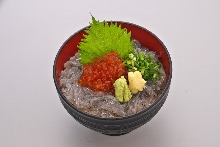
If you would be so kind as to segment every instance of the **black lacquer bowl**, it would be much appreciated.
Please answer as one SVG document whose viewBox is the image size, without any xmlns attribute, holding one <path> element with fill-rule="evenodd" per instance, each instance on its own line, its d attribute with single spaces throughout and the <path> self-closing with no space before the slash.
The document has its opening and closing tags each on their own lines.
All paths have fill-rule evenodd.
<svg viewBox="0 0 220 147">
<path fill-rule="evenodd" d="M 151 106 L 140 112 L 134 115 L 118 118 L 101 118 L 89 115 L 83 112 L 78 109 L 67 100 L 59 88 L 59 76 L 61 72 L 64 68 L 64 63 L 70 59 L 78 50 L 77 46 L 83 37 L 83 34 L 86 34 L 84 30 L 88 27 L 86 27 L 80 30 L 74 34 L 63 44 L 58 53 L 55 59 L 53 70 L 53 76 L 55 85 L 61 101 L 63 105 L 70 115 L 75 118 L 78 122 L 87 127 L 93 130 L 109 135 L 120 135 L 125 134 L 143 125 L 152 119 L 157 113 L 163 105 L 168 95 L 169 90 L 172 76 L 172 64 L 170 56 L 165 46 L 159 38 L 152 33 L 146 29 L 137 25 L 131 23 L 123 22 L 118 22 L 116 23 L 121 24 L 122 28 L 126 28 L 129 32 L 130 30 L 132 35 L 131 37 L 137 40 L 145 47 L 157 53 L 159 59 L 163 66 L 166 74 L 166 85 L 162 93 L 156 101 Z"/>
</svg>

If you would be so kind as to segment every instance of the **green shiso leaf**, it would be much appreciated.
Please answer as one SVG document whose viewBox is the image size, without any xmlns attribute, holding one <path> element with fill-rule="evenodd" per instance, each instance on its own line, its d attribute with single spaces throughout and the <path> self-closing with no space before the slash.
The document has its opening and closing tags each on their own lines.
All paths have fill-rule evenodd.
<svg viewBox="0 0 220 147">
<path fill-rule="evenodd" d="M 92 15 L 92 23 L 90 23 L 90 27 L 85 30 L 86 34 L 87 33 L 81 41 L 78 47 L 79 49 L 79 55 L 81 60 L 81 64 L 91 63 L 93 59 L 97 57 L 99 58 L 103 56 L 107 53 L 111 51 L 116 51 L 122 59 L 126 59 L 128 57 L 129 53 L 133 53 L 134 52 L 133 43 L 131 40 L 131 32 L 127 32 L 127 29 L 123 28 L 122 30 L 121 26 L 116 23 L 115 24 L 111 22 L 111 23 L 104 22 L 106 21 L 101 22 L 97 21 Z"/>
</svg>

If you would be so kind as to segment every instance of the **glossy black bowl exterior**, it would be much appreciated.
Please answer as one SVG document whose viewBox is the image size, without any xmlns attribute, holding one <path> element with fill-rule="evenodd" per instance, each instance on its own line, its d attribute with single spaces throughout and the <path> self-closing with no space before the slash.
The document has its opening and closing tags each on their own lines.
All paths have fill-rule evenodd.
<svg viewBox="0 0 220 147">
<path fill-rule="evenodd" d="M 91 129 L 107 135 L 113 135 L 113 136 L 126 134 L 143 125 L 152 119 L 157 113 L 163 105 L 167 97 L 168 93 L 168 90 L 163 96 L 161 100 L 157 104 L 152 107 L 147 111 L 138 115 L 121 119 L 101 119 L 82 114 L 83 113 L 80 113 L 74 109 L 60 96 L 60 99 L 64 107 L 72 117 L 74 117 L 78 122 L 87 127 Z"/>
<path fill-rule="evenodd" d="M 136 114 L 130 116 L 118 118 L 101 118 L 93 116 L 83 112 L 78 109 L 67 100 L 59 88 L 59 76 L 65 62 L 78 51 L 77 45 L 83 37 L 84 32 L 85 28 L 82 29 L 76 33 L 71 36 L 63 45 L 60 49 L 57 55 L 54 63 L 53 72 L 54 81 L 58 94 L 63 105 L 70 115 L 83 125 L 91 129 L 107 135 L 120 135 L 125 134 L 143 125 L 152 119 L 156 115 L 163 105 L 168 95 L 169 90 L 172 76 L 172 64 L 170 56 L 166 48 L 162 42 L 152 33 L 146 29 L 136 25 L 130 23 L 120 22 L 116 22 L 122 25 L 122 28 L 126 28 L 132 32 L 132 37 L 140 41 L 142 45 L 156 52 L 159 57 L 159 59 L 163 66 L 165 70 L 167 77 L 166 81 L 166 85 L 162 93 L 156 101 L 156 102 L 146 109 Z"/>
</svg>

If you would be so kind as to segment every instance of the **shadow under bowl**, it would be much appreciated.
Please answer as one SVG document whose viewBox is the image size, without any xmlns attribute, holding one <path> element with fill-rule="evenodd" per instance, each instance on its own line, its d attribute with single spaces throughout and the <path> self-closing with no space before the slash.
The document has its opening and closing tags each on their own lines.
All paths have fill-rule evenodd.
<svg viewBox="0 0 220 147">
<path fill-rule="evenodd" d="M 164 68 L 166 75 L 166 84 L 164 89 L 158 99 L 151 106 L 140 112 L 130 116 L 118 118 L 102 118 L 90 115 L 81 111 L 67 100 L 65 96 L 62 93 L 59 87 L 59 77 L 61 72 L 64 68 L 64 63 L 68 61 L 78 50 L 77 46 L 83 37 L 83 34 L 86 34 L 84 30 L 90 26 L 88 26 L 80 30 L 68 38 L 61 47 L 55 58 L 53 69 L 53 76 L 55 85 L 62 104 L 69 114 L 74 118 L 80 123 L 85 126 L 91 129 L 107 135 L 120 135 L 128 133 L 143 125 L 152 119 L 157 113 L 163 105 L 168 95 L 169 90 L 172 76 L 172 64 L 170 56 L 166 47 L 158 37 L 148 30 L 144 28 L 134 24 L 126 22 L 116 22 L 124 28 L 131 32 L 131 38 L 138 40 L 141 44 L 143 46 L 147 48 L 152 51 L 156 52 L 157 56 Z"/>
</svg>

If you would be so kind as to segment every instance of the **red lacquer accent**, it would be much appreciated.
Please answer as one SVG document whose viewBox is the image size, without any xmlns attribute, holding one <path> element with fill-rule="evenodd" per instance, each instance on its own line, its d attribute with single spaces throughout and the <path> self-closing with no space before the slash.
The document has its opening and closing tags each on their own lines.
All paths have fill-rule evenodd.
<svg viewBox="0 0 220 147">
<path fill-rule="evenodd" d="M 122 22 L 118 22 L 116 23 L 121 24 L 122 28 L 126 28 L 129 31 L 131 31 L 132 37 L 133 38 L 137 40 L 145 47 L 153 51 L 155 51 L 159 58 L 159 59 L 163 66 L 168 79 L 170 72 L 170 62 L 169 55 L 167 51 L 165 46 L 163 44 L 154 34 L 143 28 L 133 24 L 129 23 Z M 60 50 L 57 56 L 57 60 L 55 64 L 56 74 L 56 81 L 59 81 L 59 76 L 61 72 L 64 68 L 64 63 L 68 61 L 78 50 L 77 46 L 83 37 L 83 34 L 85 34 L 84 29 L 86 28 L 84 28 L 70 37 L 63 45 Z"/>
</svg>

